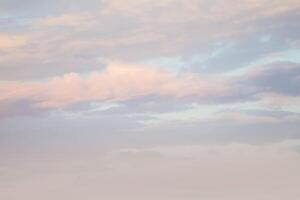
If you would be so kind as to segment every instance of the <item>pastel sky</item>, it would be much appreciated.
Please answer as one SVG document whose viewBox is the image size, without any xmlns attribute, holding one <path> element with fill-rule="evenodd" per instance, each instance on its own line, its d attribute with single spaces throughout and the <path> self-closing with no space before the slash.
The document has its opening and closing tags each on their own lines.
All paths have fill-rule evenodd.
<svg viewBox="0 0 300 200">
<path fill-rule="evenodd" d="M 72 0 L 0 0 L 0 199 L 9 200 L 83 200 L 242 200 L 299 200 L 300 196 L 300 0 Z"/>
</svg>

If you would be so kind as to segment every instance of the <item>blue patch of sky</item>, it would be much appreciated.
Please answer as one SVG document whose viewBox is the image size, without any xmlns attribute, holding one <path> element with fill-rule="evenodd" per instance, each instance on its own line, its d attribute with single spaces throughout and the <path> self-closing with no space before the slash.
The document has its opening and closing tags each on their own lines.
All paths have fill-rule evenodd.
<svg viewBox="0 0 300 200">
<path fill-rule="evenodd" d="M 185 66 L 185 62 L 179 57 L 159 57 L 161 58 L 156 58 L 143 61 L 142 60 L 142 64 L 148 65 L 151 66 L 164 68 L 171 72 L 176 74 L 180 72 L 183 67 Z"/>
<path fill-rule="evenodd" d="M 18 31 L 24 31 L 30 25 L 38 19 L 38 17 L 32 16 L 25 16 L 10 14 L 6 14 L 2 13 L 1 15 L 0 13 L 0 30 L 1 32 Z"/>
</svg>

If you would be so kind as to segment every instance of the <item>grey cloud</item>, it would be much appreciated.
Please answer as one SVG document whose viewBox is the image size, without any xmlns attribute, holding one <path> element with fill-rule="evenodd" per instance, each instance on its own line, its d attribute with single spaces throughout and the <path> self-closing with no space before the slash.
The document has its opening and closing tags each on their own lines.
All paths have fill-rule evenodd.
<svg viewBox="0 0 300 200">
<path fill-rule="evenodd" d="M 149 95 L 151 96 L 147 96 L 121 102 L 119 107 L 114 108 L 105 112 L 108 114 L 116 113 L 118 114 L 122 113 L 126 114 L 131 113 L 159 113 L 174 112 L 188 109 L 190 106 L 190 102 L 185 102 L 182 100 L 174 98 L 168 97 L 153 96 Z"/>
<path fill-rule="evenodd" d="M 92 152 L 96 149 L 101 149 L 112 148 L 118 145 L 126 145 L 126 141 L 131 140 L 129 135 L 127 134 L 143 127 L 143 125 L 139 120 L 145 120 L 146 116 L 135 116 L 115 115 L 111 116 L 101 114 L 89 116 L 81 116 L 74 113 L 70 113 L 59 111 L 51 111 L 47 115 L 23 116 L 18 116 L 11 118 L 5 118 L 0 120 L 0 149 L 3 154 L 11 155 L 20 154 L 34 154 L 39 155 L 46 151 L 49 151 L 53 153 L 58 153 L 61 151 L 72 153 L 72 151 L 87 151 Z"/>
<path fill-rule="evenodd" d="M 298 97 L 300 94 L 300 88 L 299 90 L 300 80 L 299 78 L 300 74 L 300 67 L 299 63 L 287 62 L 273 62 L 268 64 L 263 65 L 259 65 L 254 68 L 247 71 L 242 75 L 230 77 L 227 82 L 228 89 L 225 94 L 217 94 L 206 99 L 203 103 L 223 103 L 227 104 L 239 102 L 254 102 L 262 99 L 262 95 L 271 93 L 275 94 L 279 94 L 286 97 Z"/>
<path fill-rule="evenodd" d="M 292 116 L 300 117 L 300 113 L 288 111 L 280 110 L 259 110 L 255 109 L 249 110 L 244 110 L 242 109 L 238 111 L 240 112 L 251 115 L 256 116 L 268 116 L 276 118 L 281 119 L 285 117 Z"/>
<path fill-rule="evenodd" d="M 299 96 L 300 92 L 300 87 L 299 89 L 300 81 L 300 66 L 298 63 L 280 62 L 276 62 L 278 63 L 273 63 L 262 66 L 256 69 L 257 70 L 253 74 L 247 75 L 247 74 L 238 81 L 238 85 L 247 90 L 247 88 L 253 91 L 253 93 L 258 93 L 273 92 L 293 96 Z"/>
<path fill-rule="evenodd" d="M 127 116 L 123 114 L 115 115 L 100 114 L 89 116 L 76 116 L 70 113 L 53 112 L 49 115 L 30 117 L 25 117 L 9 118 L 0 121 L 0 149 L 4 150 L 8 153 L 13 154 L 19 152 L 42 152 L 45 150 L 49 150 L 53 152 L 58 152 L 63 149 L 72 152 L 72 150 L 84 148 L 88 151 L 93 151 L 97 148 L 112 148 L 116 146 L 144 146 L 174 144 L 225 144 L 237 142 L 242 143 L 262 144 L 294 139 L 300 139 L 299 129 L 300 125 L 299 120 L 284 120 L 291 116 L 300 116 L 298 114 L 287 112 L 270 112 L 263 110 L 236 110 L 247 115 L 261 117 L 273 117 L 280 120 L 275 123 L 243 123 L 231 118 L 212 121 L 172 121 L 151 126 L 147 126 L 140 121 L 147 121 L 147 115 Z M 228 110 L 223 112 L 232 112 Z M 13 148 L 18 145 L 18 148 Z"/>
<path fill-rule="evenodd" d="M 44 58 L 39 58 L 32 60 L 28 60 L 12 63 L 0 68 L 1 73 L 0 78 L 3 80 L 37 80 L 46 79 L 50 77 L 58 76 L 74 72 L 79 73 L 89 73 L 95 71 L 100 71 L 105 68 L 106 64 L 103 62 L 89 56 L 85 57 L 73 55 L 72 56 L 66 55 L 61 55 L 59 56 L 55 56 L 49 60 L 45 62 Z M 22 70 L 19 70 L 20 66 L 22 66 Z"/>
<path fill-rule="evenodd" d="M 6 118 L 14 117 L 19 116 L 30 116 L 39 115 L 47 111 L 48 111 L 48 109 L 40 108 L 36 106 L 36 102 L 33 101 L 29 99 L 17 99 L 19 100 L 11 101 L 3 101 L 5 100 L 0 101 L 0 120 Z"/>
<path fill-rule="evenodd" d="M 224 143 L 222 144 L 235 143 L 262 144 L 270 143 L 287 140 L 298 139 L 300 138 L 299 129 L 299 121 L 272 123 L 242 124 L 233 119 L 231 120 L 227 120 L 215 122 L 200 122 L 192 124 L 185 122 L 175 121 L 155 127 L 150 127 L 145 130 L 144 134 L 138 134 L 132 133 L 136 139 L 134 140 L 145 145 L 153 143 L 160 144 L 194 144 L 217 144 Z"/>
</svg>

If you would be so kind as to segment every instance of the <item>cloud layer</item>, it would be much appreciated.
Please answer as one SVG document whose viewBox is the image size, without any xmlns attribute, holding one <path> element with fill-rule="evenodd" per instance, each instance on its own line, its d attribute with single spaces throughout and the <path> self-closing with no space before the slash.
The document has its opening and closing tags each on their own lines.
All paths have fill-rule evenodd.
<svg viewBox="0 0 300 200">
<path fill-rule="evenodd" d="M 218 0 L 214 1 L 190 0 L 70 0 L 0 0 L 0 199 L 76 199 L 106 199 L 110 200 L 127 199 L 204 199 L 215 200 L 256 199 L 260 200 L 279 199 L 298 200 L 300 119 L 300 0 Z"/>
</svg>

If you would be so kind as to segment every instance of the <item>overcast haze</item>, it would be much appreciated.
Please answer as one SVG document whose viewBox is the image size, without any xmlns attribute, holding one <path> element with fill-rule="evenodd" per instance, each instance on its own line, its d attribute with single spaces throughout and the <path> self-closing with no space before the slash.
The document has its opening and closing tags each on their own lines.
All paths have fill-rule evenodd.
<svg viewBox="0 0 300 200">
<path fill-rule="evenodd" d="M 299 0 L 75 0 L 0 0 L 0 199 L 7 200 L 83 200 L 183 200 L 298 200 L 300 196 L 300 6 Z"/>
</svg>

